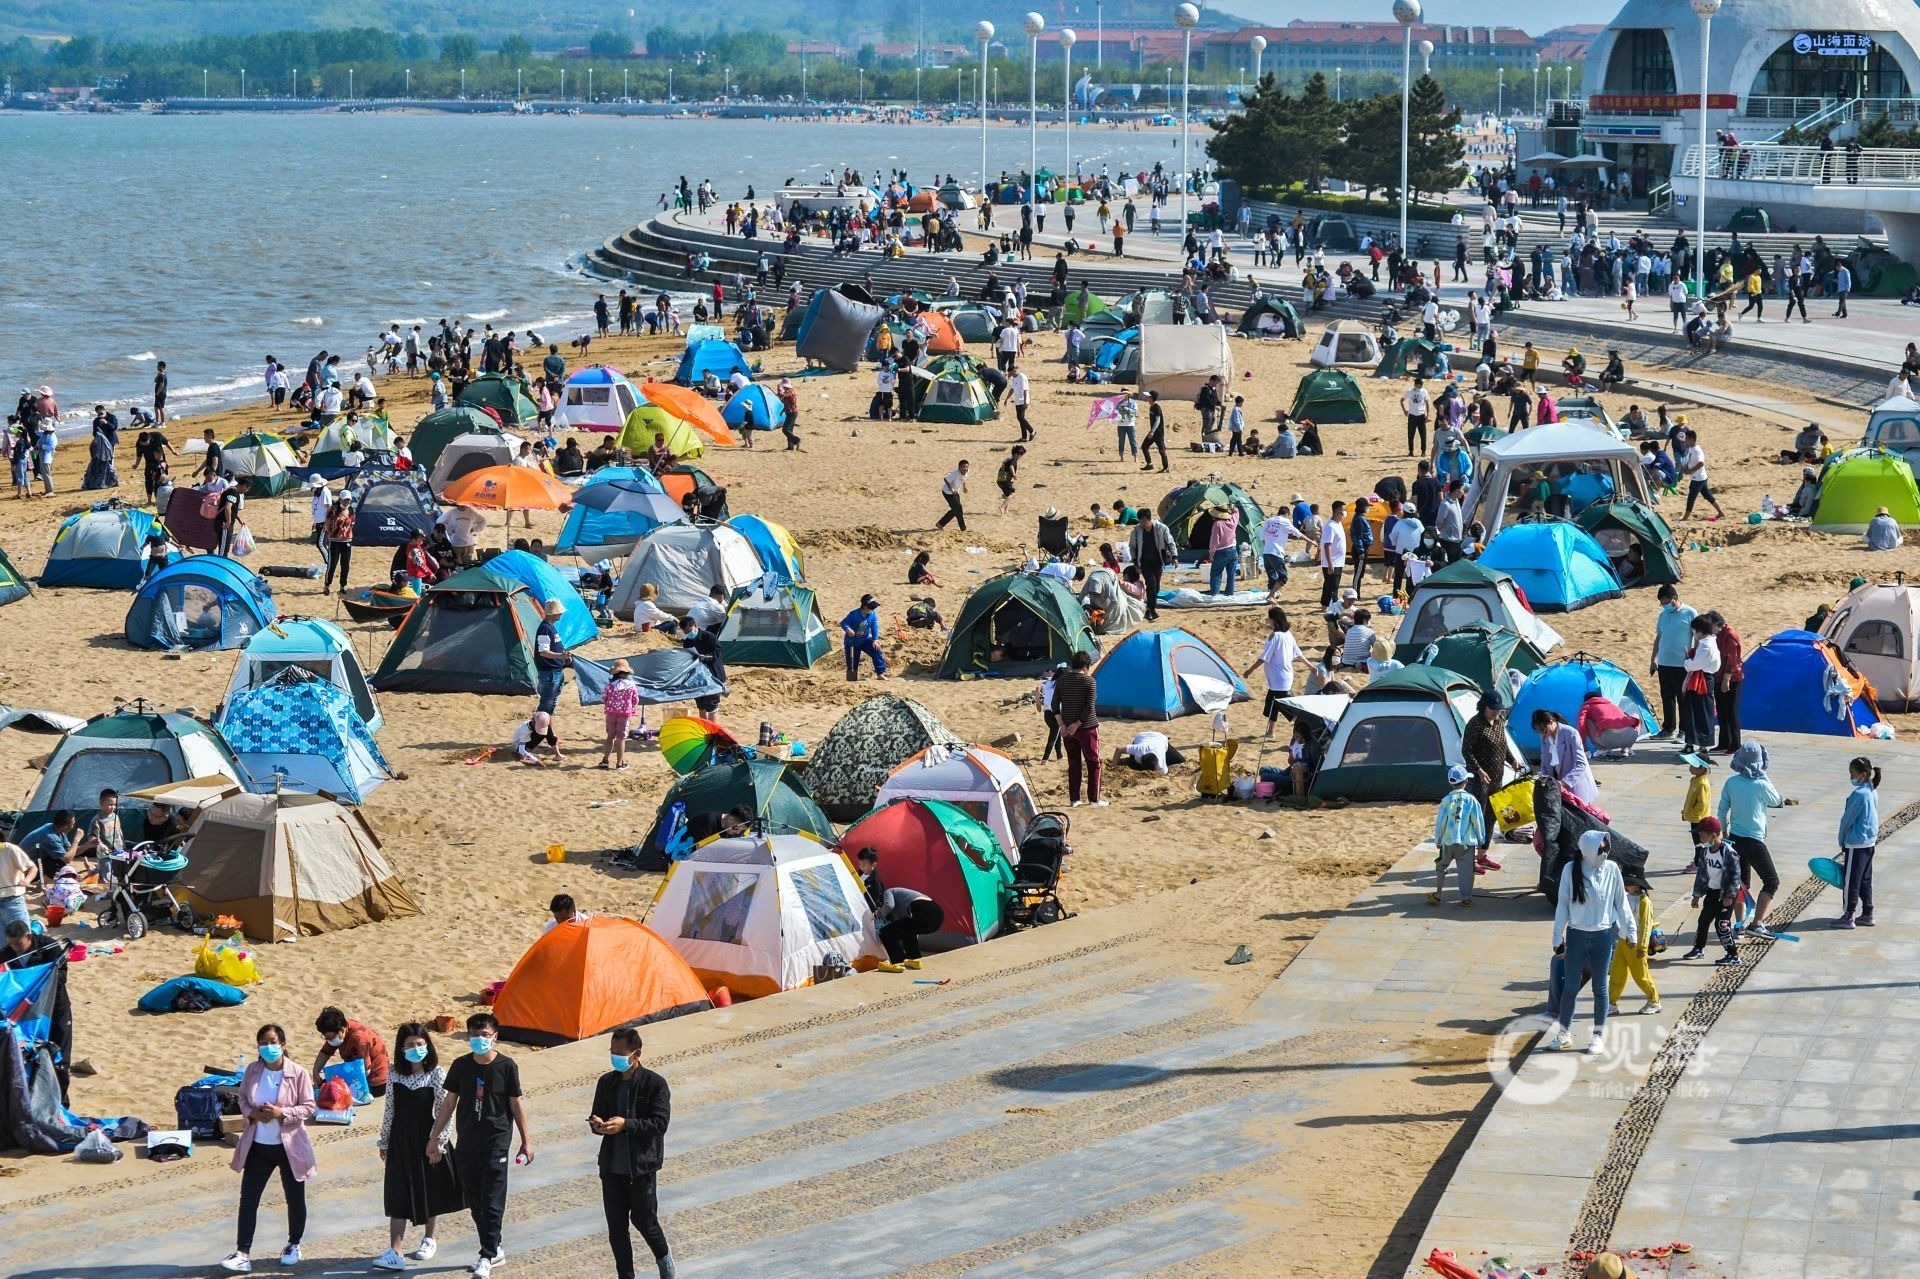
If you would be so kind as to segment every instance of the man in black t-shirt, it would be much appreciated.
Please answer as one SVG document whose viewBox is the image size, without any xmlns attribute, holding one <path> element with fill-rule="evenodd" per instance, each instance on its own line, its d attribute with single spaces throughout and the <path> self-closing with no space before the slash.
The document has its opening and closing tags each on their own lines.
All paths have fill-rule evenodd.
<svg viewBox="0 0 1920 1279">
<path fill-rule="evenodd" d="M 513 1131 L 517 1127 L 520 1137 L 518 1160 L 522 1165 L 532 1164 L 534 1152 L 516 1063 L 497 1052 L 498 1024 L 492 1015 L 480 1012 L 466 1019 L 470 1054 L 457 1058 L 447 1070 L 445 1094 L 427 1143 L 427 1161 L 436 1163 L 441 1157 L 441 1135 L 452 1120 L 457 1138 L 452 1152 L 465 1198 L 479 1237 L 480 1254 L 470 1273 L 478 1279 L 489 1279 L 493 1267 L 506 1260 L 501 1245 Z"/>
</svg>

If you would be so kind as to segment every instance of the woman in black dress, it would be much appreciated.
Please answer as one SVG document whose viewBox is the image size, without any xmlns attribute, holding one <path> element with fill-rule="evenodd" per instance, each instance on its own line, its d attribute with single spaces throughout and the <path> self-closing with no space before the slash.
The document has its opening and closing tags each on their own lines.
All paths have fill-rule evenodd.
<svg viewBox="0 0 1920 1279">
<path fill-rule="evenodd" d="M 419 1247 L 406 1256 L 418 1261 L 430 1260 L 437 1251 L 435 1232 L 437 1216 L 462 1210 L 464 1202 L 453 1160 L 426 1161 L 427 1144 L 444 1091 L 445 1069 L 440 1065 L 427 1027 L 417 1022 L 401 1025 L 396 1037 L 378 1147 L 384 1164 L 384 1206 L 390 1221 L 390 1248 L 372 1263 L 378 1269 L 399 1271 L 407 1267 L 400 1251 L 408 1225 L 425 1225 L 425 1234 Z M 450 1132 L 442 1146 L 450 1145 Z"/>
</svg>

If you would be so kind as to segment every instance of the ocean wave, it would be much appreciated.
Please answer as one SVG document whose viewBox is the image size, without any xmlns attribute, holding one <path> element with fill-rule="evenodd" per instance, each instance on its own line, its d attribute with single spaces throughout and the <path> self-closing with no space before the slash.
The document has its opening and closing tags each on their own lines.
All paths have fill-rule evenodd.
<svg viewBox="0 0 1920 1279">
<path fill-rule="evenodd" d="M 309 326 L 321 326 L 325 324 L 325 317 L 319 316 L 309 316 L 307 317 L 295 317 L 292 321 L 292 323 Z"/>
<path fill-rule="evenodd" d="M 504 318 L 510 313 L 507 308 L 483 312 L 469 312 L 463 314 L 464 319 L 487 322 Z"/>
<path fill-rule="evenodd" d="M 123 358 L 129 361 L 136 362 L 149 362 L 157 359 L 156 354 L 152 351 L 144 351 L 146 352 L 128 355 Z"/>
<path fill-rule="evenodd" d="M 232 379 L 224 382 L 173 388 L 172 395 L 185 398 L 214 397 L 224 397 L 240 390 L 265 386 L 262 377 L 249 375 Z"/>
<path fill-rule="evenodd" d="M 561 313 L 559 314 L 542 317 L 534 322 L 532 327 L 538 330 L 557 328 L 582 322 L 588 317 L 583 313 Z"/>
<path fill-rule="evenodd" d="M 429 322 L 423 317 L 414 317 L 412 318 L 395 318 L 389 322 L 406 328 L 417 325 L 424 326 Z"/>
</svg>

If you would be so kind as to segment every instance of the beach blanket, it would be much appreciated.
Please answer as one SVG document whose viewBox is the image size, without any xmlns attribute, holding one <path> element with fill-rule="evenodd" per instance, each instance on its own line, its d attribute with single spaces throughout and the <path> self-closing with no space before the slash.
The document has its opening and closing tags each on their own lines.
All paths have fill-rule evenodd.
<svg viewBox="0 0 1920 1279">
<path fill-rule="evenodd" d="M 1266 606 L 1269 602 L 1269 595 L 1264 589 L 1244 590 L 1227 595 L 1213 596 L 1197 589 L 1184 587 L 1173 590 L 1163 590 L 1158 596 L 1158 607 L 1163 608 L 1237 607 Z"/>
</svg>

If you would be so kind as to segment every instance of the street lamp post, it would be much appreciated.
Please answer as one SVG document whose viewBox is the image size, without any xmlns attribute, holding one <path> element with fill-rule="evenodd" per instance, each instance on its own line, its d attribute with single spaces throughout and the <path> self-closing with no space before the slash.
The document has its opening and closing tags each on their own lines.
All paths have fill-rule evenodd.
<svg viewBox="0 0 1920 1279">
<path fill-rule="evenodd" d="M 1423 76 L 1431 76 L 1431 57 L 1435 49 L 1433 42 L 1429 40 L 1422 40 L 1418 47 L 1423 59 Z"/>
<path fill-rule="evenodd" d="M 466 72 L 466 68 L 462 67 L 460 70 L 460 96 L 463 101 L 466 97 L 466 87 L 465 82 Z"/>
<path fill-rule="evenodd" d="M 1032 214 L 1036 196 L 1037 176 L 1037 77 L 1038 39 L 1045 26 L 1045 19 L 1040 13 L 1029 11 L 1023 19 L 1023 28 L 1030 38 L 1029 130 L 1030 154 L 1026 187 L 1028 212 Z"/>
<path fill-rule="evenodd" d="M 1250 40 L 1250 47 L 1254 56 L 1253 79 L 1256 93 L 1262 78 L 1262 66 L 1264 50 L 1268 47 L 1268 42 L 1264 36 L 1256 35 Z"/>
<path fill-rule="evenodd" d="M 240 68 L 240 86 L 241 88 L 240 97 L 244 100 L 246 96 L 246 90 L 245 86 L 246 76 L 246 69 Z"/>
<path fill-rule="evenodd" d="M 1065 162 L 1062 175 L 1071 184 L 1073 176 L 1071 142 L 1071 116 L 1074 108 L 1073 95 L 1073 82 L 1071 74 L 1071 49 L 1077 39 L 1077 33 L 1071 28 L 1062 28 L 1058 37 L 1062 51 L 1064 95 L 1063 134 L 1065 142 Z"/>
<path fill-rule="evenodd" d="M 1696 203 L 1696 241 L 1693 248 L 1694 259 L 1695 295 L 1699 300 L 1705 297 L 1704 271 L 1708 157 L 1707 134 L 1708 130 L 1707 113 L 1709 97 L 1708 78 L 1711 20 L 1721 6 L 1722 0 L 1691 0 L 1691 7 L 1701 21 L 1701 72 L 1699 114 L 1699 164 Z"/>
<path fill-rule="evenodd" d="M 1413 26 L 1421 18 L 1422 6 L 1419 0 L 1394 0 L 1392 11 L 1394 18 L 1403 25 L 1404 33 L 1402 115 L 1399 198 L 1400 210 L 1398 244 L 1403 258 L 1407 252 L 1408 200 L 1411 62 L 1413 43 Z"/>
<path fill-rule="evenodd" d="M 995 33 L 994 23 L 983 20 L 976 24 L 975 35 L 981 46 L 981 66 L 979 86 L 980 104 L 981 148 L 980 176 L 983 198 L 988 198 L 987 143 L 987 96 L 989 53 L 991 42 Z"/>
<path fill-rule="evenodd" d="M 290 100 L 297 100 L 298 96 L 297 86 L 298 68 L 291 69 L 290 76 Z"/>
<path fill-rule="evenodd" d="M 1504 118 L 1504 68 L 1500 68 L 1498 72 L 1496 119 Z"/>
<path fill-rule="evenodd" d="M 405 95 L 410 98 L 411 94 L 411 68 L 407 66 L 404 70 L 405 79 L 404 77 Z"/>
<path fill-rule="evenodd" d="M 203 100 L 209 96 L 208 81 L 208 70 L 203 67 Z"/>
<path fill-rule="evenodd" d="M 590 104 L 593 100 L 593 92 L 592 87 L 593 81 L 594 69 L 590 66 L 588 69 L 588 85 L 587 100 Z M 463 71 L 463 95 L 464 93 L 464 69 Z"/>
<path fill-rule="evenodd" d="M 1104 34 L 1103 17 L 1103 6 L 1104 0 L 1095 0 L 1096 10 L 1096 75 L 1103 69 Z"/>
<path fill-rule="evenodd" d="M 1538 96 L 1541 61 L 1541 55 L 1537 54 L 1533 70 L 1532 107 L 1531 114 L 1537 118 L 1539 114 L 1539 100 Z"/>
<path fill-rule="evenodd" d="M 1336 102 L 1342 101 L 1342 76 L 1343 68 L 1336 66 Z"/>
<path fill-rule="evenodd" d="M 516 91 L 515 96 L 516 102 L 520 101 L 524 99 L 523 85 L 523 68 L 516 67 Z"/>
<path fill-rule="evenodd" d="M 565 79 L 565 71 L 563 67 L 558 69 L 558 81 L 559 95 L 563 104 L 566 100 Z"/>
<path fill-rule="evenodd" d="M 1192 32 L 1199 19 L 1199 10 L 1193 3 L 1181 3 L 1175 7 L 1174 18 L 1183 35 L 1181 134 L 1181 225 L 1183 237 L 1188 225 L 1188 193 L 1192 185 L 1189 169 L 1189 123 L 1190 59 Z"/>
</svg>

